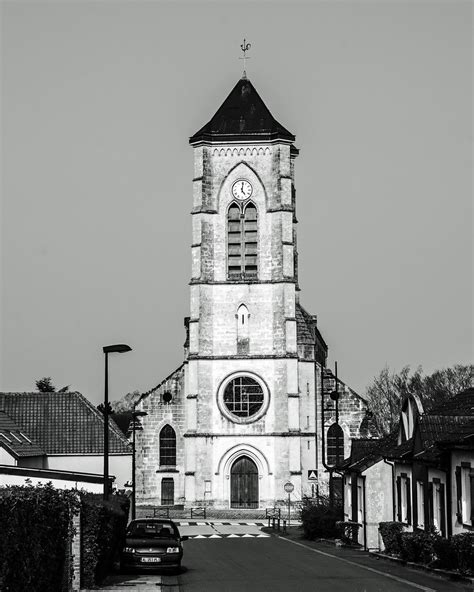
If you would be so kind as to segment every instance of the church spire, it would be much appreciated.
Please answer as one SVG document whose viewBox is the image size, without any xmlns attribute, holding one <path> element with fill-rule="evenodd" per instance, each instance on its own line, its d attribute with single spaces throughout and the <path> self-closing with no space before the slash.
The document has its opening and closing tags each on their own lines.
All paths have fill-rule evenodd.
<svg viewBox="0 0 474 592">
<path fill-rule="evenodd" d="M 292 143 L 296 137 L 278 122 L 273 116 L 250 81 L 243 76 L 235 86 L 209 122 L 190 138 L 190 144 L 194 145 L 200 142 L 245 141 L 254 141 L 252 142 L 281 140 Z"/>
</svg>

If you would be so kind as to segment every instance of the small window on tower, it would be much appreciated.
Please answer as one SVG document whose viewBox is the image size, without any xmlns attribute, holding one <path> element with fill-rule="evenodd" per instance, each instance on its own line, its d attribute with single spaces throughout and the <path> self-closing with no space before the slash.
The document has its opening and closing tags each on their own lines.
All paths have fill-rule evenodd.
<svg viewBox="0 0 474 592">
<path fill-rule="evenodd" d="M 249 354 L 249 313 L 247 307 L 243 304 L 241 304 L 238 309 L 236 317 L 237 319 L 237 350 L 239 354 Z"/>
</svg>

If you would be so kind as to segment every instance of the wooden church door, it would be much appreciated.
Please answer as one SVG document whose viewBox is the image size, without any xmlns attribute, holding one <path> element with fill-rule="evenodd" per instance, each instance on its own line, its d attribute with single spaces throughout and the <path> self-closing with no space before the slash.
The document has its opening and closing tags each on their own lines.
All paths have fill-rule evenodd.
<svg viewBox="0 0 474 592">
<path fill-rule="evenodd" d="M 234 463 L 231 469 L 231 508 L 258 508 L 258 470 L 254 462 L 248 456 L 242 456 Z"/>
</svg>

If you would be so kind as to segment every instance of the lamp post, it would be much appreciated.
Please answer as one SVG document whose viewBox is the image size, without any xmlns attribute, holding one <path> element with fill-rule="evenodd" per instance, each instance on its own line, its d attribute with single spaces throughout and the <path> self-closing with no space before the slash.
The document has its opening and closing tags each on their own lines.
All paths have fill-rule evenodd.
<svg viewBox="0 0 474 592">
<path fill-rule="evenodd" d="M 138 418 L 148 415 L 147 412 L 133 410 L 132 415 L 132 421 L 131 423 L 133 432 L 132 433 L 132 493 L 131 516 L 133 521 L 136 517 L 136 453 L 136 438 L 135 433 L 137 429 L 141 429 L 141 425 L 139 422 Z M 140 427 L 138 428 L 137 423 Z"/>
<path fill-rule="evenodd" d="M 116 344 L 116 345 L 103 346 L 103 350 L 105 357 L 105 375 L 104 398 L 104 443 L 103 452 L 104 456 L 103 487 L 103 499 L 107 500 L 109 496 L 109 417 L 109 413 L 108 408 L 109 404 L 108 397 L 108 353 L 123 353 L 131 351 L 131 347 L 125 344 Z"/>
</svg>

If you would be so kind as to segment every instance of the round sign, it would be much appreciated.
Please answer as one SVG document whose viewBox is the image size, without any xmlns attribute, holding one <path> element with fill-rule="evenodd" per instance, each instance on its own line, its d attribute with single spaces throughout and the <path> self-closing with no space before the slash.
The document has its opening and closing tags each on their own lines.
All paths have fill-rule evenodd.
<svg viewBox="0 0 474 592">
<path fill-rule="evenodd" d="M 284 488 L 285 492 L 290 493 L 294 490 L 294 486 L 291 482 L 287 482 L 286 484 L 285 482 Z"/>
</svg>

